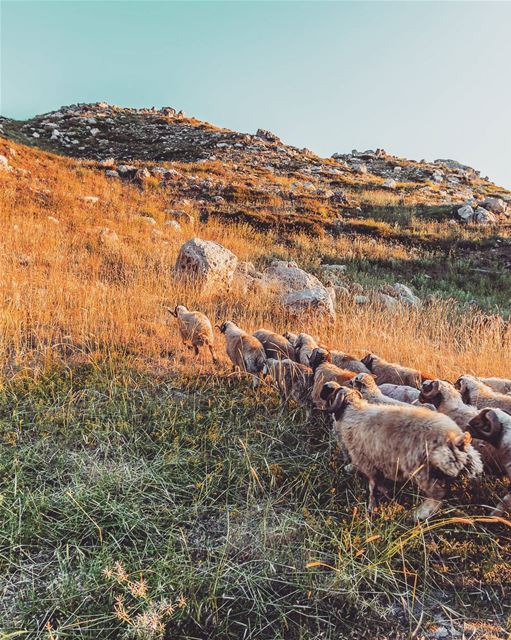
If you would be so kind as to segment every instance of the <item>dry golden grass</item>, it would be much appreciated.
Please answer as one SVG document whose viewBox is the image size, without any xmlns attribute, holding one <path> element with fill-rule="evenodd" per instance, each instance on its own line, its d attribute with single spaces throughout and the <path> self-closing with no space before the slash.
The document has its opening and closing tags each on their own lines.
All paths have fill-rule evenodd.
<svg viewBox="0 0 511 640">
<path fill-rule="evenodd" d="M 271 233 L 263 234 L 243 225 L 224 225 L 214 221 L 176 231 L 163 225 L 170 205 L 168 191 L 152 189 L 143 191 L 104 176 L 79 163 L 10 144 L 17 154 L 9 159 L 16 171 L 0 173 L 0 203 L 3 227 L 0 261 L 0 357 L 3 365 L 19 365 L 79 353 L 103 355 L 115 350 L 129 353 L 148 363 L 169 357 L 173 366 L 183 353 L 172 321 L 164 307 L 179 302 L 204 310 L 215 322 L 231 316 L 249 331 L 264 325 L 279 330 L 306 330 L 321 337 L 327 343 L 360 356 L 370 349 L 389 359 L 425 369 L 448 379 L 466 371 L 482 375 L 509 375 L 508 357 L 511 339 L 497 319 L 483 324 L 477 315 L 461 316 L 451 303 L 431 303 L 423 311 L 405 310 L 396 315 L 372 306 L 359 306 L 350 301 L 339 301 L 337 322 L 325 325 L 312 321 L 292 321 L 270 301 L 234 292 L 225 295 L 201 296 L 198 292 L 173 284 L 172 269 L 181 243 L 195 235 L 220 242 L 234 252 L 241 260 L 260 261 L 270 254 L 295 259 L 304 266 L 317 266 L 317 243 L 326 251 L 346 256 L 368 253 L 383 258 L 413 259 L 413 249 L 375 243 L 373 239 L 314 239 L 297 235 L 292 247 L 284 248 Z M 118 241 L 102 240 L 101 231 L 105 227 L 117 233 Z M 85 203 L 82 196 L 99 196 L 98 204 Z M 152 216 L 158 223 L 152 226 L 141 216 Z M 9 147 L 1 143 L 0 152 L 9 155 Z"/>
</svg>

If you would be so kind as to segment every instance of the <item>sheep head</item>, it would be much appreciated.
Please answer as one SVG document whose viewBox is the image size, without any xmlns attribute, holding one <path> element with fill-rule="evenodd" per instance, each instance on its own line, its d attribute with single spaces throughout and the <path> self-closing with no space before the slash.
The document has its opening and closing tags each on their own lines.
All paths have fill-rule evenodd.
<svg viewBox="0 0 511 640">
<path fill-rule="evenodd" d="M 493 409 L 485 408 L 479 414 L 470 420 L 468 424 L 468 429 L 472 436 L 475 438 L 486 441 L 498 448 L 504 431 L 504 426 L 497 411 Z"/>
<path fill-rule="evenodd" d="M 316 347 L 312 352 L 309 357 L 309 365 L 314 372 L 321 364 L 328 363 L 332 363 L 332 358 L 330 353 L 325 349 L 320 348 Z"/>
<path fill-rule="evenodd" d="M 371 353 L 370 353 L 365 356 L 365 357 L 361 359 L 361 361 L 371 372 L 372 370 L 373 364 L 377 356 Z"/>
<path fill-rule="evenodd" d="M 442 399 L 442 395 L 439 380 L 434 380 L 430 381 L 427 381 L 422 384 L 420 393 L 419 398 L 419 402 L 425 404 L 429 403 L 433 405 L 438 408 L 441 403 Z"/>
<path fill-rule="evenodd" d="M 320 398 L 326 402 L 326 412 L 334 414 L 336 420 L 340 419 L 350 401 L 355 398 L 361 398 L 361 394 L 357 391 L 341 386 L 337 383 L 332 381 L 325 384 L 322 388 L 320 394 Z"/>
<path fill-rule="evenodd" d="M 471 376 L 462 376 L 454 383 L 454 387 L 460 392 L 463 402 L 468 405 L 472 404 L 471 399 L 471 392 L 474 387 L 475 379 Z"/>
</svg>

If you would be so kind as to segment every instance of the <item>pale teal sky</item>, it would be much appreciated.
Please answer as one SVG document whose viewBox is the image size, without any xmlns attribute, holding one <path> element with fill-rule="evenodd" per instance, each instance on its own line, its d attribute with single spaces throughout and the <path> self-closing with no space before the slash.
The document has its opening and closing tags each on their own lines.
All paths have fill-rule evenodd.
<svg viewBox="0 0 511 640">
<path fill-rule="evenodd" d="M 337 151 L 382 147 L 395 154 L 417 159 L 454 158 L 477 168 L 503 186 L 511 187 L 511 2 L 156 2 L 146 1 L 30 2 L 1 0 L 1 114 L 20 119 L 70 103 L 103 100 L 125 106 L 173 106 L 199 118 L 233 129 L 252 132 L 261 127 L 273 130 L 287 143 L 308 147 L 326 157 Z"/>
</svg>

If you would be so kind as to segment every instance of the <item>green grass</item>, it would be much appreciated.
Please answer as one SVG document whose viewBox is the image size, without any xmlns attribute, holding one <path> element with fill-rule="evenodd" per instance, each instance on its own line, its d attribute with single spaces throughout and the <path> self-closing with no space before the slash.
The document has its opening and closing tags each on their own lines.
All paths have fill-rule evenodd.
<svg viewBox="0 0 511 640">
<path fill-rule="evenodd" d="M 301 409 L 280 407 L 276 396 L 267 388 L 254 393 L 247 384 L 233 377 L 180 379 L 138 373 L 123 363 L 55 369 L 36 377 L 31 375 L 4 382 L 0 392 L 0 627 L 6 634 L 24 630 L 29 638 L 304 638 L 382 638 L 392 629 L 392 638 L 405 638 L 440 614 L 462 625 L 463 618 L 482 616 L 504 629 L 510 615 L 508 558 L 511 548 L 509 529 L 505 525 L 452 520 L 452 516 L 484 514 L 481 506 L 459 507 L 474 498 L 470 487 L 460 487 L 433 528 L 415 527 L 409 518 L 414 493 L 405 490 L 372 521 L 365 514 L 366 481 L 344 471 L 326 425 L 307 422 Z M 501 482 L 487 483 L 476 496 L 479 502 L 492 505 L 505 489 Z"/>
</svg>

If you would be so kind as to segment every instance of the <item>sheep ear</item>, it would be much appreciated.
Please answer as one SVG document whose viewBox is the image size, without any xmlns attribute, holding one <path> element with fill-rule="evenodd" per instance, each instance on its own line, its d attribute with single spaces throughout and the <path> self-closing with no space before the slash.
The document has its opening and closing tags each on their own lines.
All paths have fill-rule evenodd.
<svg viewBox="0 0 511 640">
<path fill-rule="evenodd" d="M 174 317 L 177 317 L 177 313 L 176 309 L 173 310 L 169 307 L 165 307 L 166 309 L 169 313 L 171 315 Z"/>
</svg>

